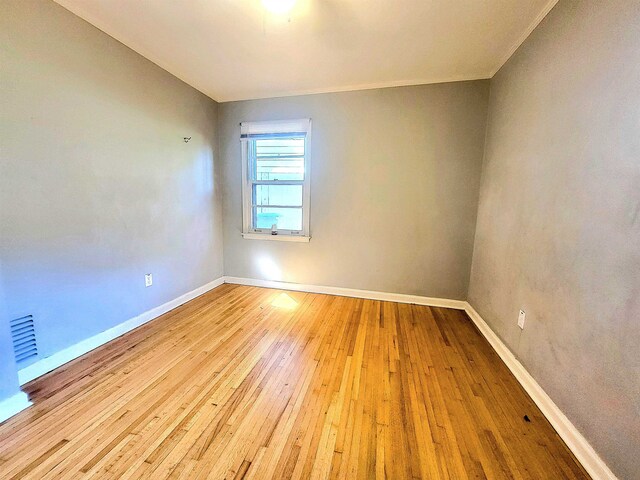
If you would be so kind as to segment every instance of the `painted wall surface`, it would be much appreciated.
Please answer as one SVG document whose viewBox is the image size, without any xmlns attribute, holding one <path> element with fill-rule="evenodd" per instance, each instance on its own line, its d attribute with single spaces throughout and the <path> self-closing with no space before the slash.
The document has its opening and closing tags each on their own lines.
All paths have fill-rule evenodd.
<svg viewBox="0 0 640 480">
<path fill-rule="evenodd" d="M 216 279 L 223 274 L 220 190 L 216 180 L 217 104 L 126 47 L 51 1 L 9 0 L 3 2 L 0 29 L 2 77 L 0 123 L 2 134 L 0 173 L 0 251 L 7 313 L 1 318 L 3 330 L 10 318 L 33 313 L 41 356 L 47 356 Z M 153 273 L 154 285 L 145 289 L 144 273 Z M 2 358 L 8 355 L 2 344 Z M 193 137 L 188 144 L 182 137 Z"/>
<path fill-rule="evenodd" d="M 224 241 L 225 275 L 459 299 L 466 297 L 472 250 L 484 139 L 488 93 L 488 81 L 478 81 L 225 103 L 219 106 L 220 146 L 224 183 Z M 242 220 L 240 122 L 289 119 L 312 118 L 310 243 L 294 243 L 245 239 L 241 238 Z"/>
<path fill-rule="evenodd" d="M 640 164 L 640 2 L 629 0 L 592 1 L 561 1 L 492 81 L 488 129 L 469 300 L 620 478 L 638 478 L 640 466 Z M 526 328 L 521 332 L 516 323 L 520 307 L 526 309 Z"/>
<path fill-rule="evenodd" d="M 12 339 L 10 333 L 11 329 L 8 321 L 2 321 L 0 324 L 0 403 L 4 399 L 11 397 L 19 392 L 17 369 L 14 359 Z M 8 318 L 3 288 L 1 288 L 3 276 L 2 271 L 2 264 L 0 258 L 0 318 L 4 319 Z"/>
</svg>

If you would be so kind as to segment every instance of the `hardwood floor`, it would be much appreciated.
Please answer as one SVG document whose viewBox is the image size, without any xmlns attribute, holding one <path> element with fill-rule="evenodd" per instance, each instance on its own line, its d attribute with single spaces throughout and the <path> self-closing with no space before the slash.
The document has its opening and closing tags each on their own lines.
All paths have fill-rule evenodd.
<svg viewBox="0 0 640 480">
<path fill-rule="evenodd" d="M 34 406 L 0 425 L 0 475 L 1 479 L 98 478 L 138 479 L 142 478 L 317 479 L 331 478 L 450 479 L 483 478 L 581 479 L 589 477 L 463 311 L 231 285 L 223 285 L 146 325 L 26 385 Z"/>
</svg>

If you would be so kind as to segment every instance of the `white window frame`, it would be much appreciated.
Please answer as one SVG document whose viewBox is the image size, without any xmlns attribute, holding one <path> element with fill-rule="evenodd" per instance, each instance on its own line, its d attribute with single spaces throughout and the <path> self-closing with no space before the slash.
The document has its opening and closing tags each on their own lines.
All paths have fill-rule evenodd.
<svg viewBox="0 0 640 480">
<path fill-rule="evenodd" d="M 276 240 L 281 241 L 308 242 L 310 238 L 309 212 L 310 208 L 310 173 L 311 119 L 255 122 L 242 122 L 240 125 L 242 157 L 242 185 L 243 207 L 243 223 L 242 236 L 247 239 Z M 264 184 L 264 181 L 253 181 L 249 158 L 248 145 L 253 136 L 266 134 L 304 134 L 305 138 L 304 163 L 304 175 L 302 181 L 280 180 L 269 181 L 269 184 L 296 185 L 302 185 L 302 230 L 288 230 L 280 229 L 276 230 L 252 228 L 252 201 L 254 184 Z"/>
</svg>

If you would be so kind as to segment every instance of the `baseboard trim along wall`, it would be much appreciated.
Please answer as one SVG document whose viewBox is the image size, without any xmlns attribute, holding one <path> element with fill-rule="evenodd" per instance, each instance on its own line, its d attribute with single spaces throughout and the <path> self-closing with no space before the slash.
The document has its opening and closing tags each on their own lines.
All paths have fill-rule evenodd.
<svg viewBox="0 0 640 480">
<path fill-rule="evenodd" d="M 18 393 L 0 402 L 0 423 L 18 413 L 31 405 L 27 395 L 25 392 L 18 392 Z"/>
<path fill-rule="evenodd" d="M 174 299 L 115 326 L 107 330 L 68 347 L 48 357 L 42 359 L 18 371 L 18 377 L 20 385 L 24 384 L 110 341 L 195 298 L 224 283 L 224 276 L 215 280 L 182 295 Z"/>
<path fill-rule="evenodd" d="M 351 297 L 394 302 L 403 303 L 411 303 L 415 304 L 464 310 L 467 302 L 460 300 L 454 300 L 431 297 L 375 291 L 355 289 L 340 287 L 324 286 L 275 281 L 236 277 L 224 276 L 225 283 L 244 285 L 295 291 Z"/>
<path fill-rule="evenodd" d="M 224 276 L 226 283 L 326 294 L 395 302 L 415 304 L 464 310 L 503 361 L 552 425 L 557 432 L 594 480 L 618 480 L 593 448 L 513 354 L 471 305 L 465 301 L 401 294 L 336 287 L 299 284 L 286 282 L 262 280 Z"/>
<path fill-rule="evenodd" d="M 463 310 L 466 304 L 464 301 L 443 299 L 401 294 L 352 289 L 348 288 L 310 285 L 234 277 L 221 277 L 211 282 L 191 291 L 158 307 L 154 308 L 98 334 L 79 342 L 34 363 L 18 371 L 19 384 L 22 385 L 57 368 L 62 365 L 136 328 L 224 283 L 236 284 L 315 293 L 408 303 L 458 309 Z"/>
<path fill-rule="evenodd" d="M 179 297 L 43 359 L 19 371 L 18 376 L 21 385 L 42 375 L 136 328 L 224 283 L 315 293 L 430 306 L 464 310 L 552 425 L 557 432 L 594 480 L 618 480 L 585 438 L 581 434 L 472 306 L 466 301 L 338 287 L 313 285 L 245 278 L 224 276 L 191 291 Z M 21 392 L 0 403 L 0 422 L 31 405 L 25 393 Z"/>
<path fill-rule="evenodd" d="M 465 310 L 478 329 L 487 340 L 552 425 L 556 431 L 593 479 L 594 480 L 617 480 L 617 478 L 589 443 L 542 388 L 478 313 L 469 303 L 465 301 L 466 305 Z"/>
</svg>

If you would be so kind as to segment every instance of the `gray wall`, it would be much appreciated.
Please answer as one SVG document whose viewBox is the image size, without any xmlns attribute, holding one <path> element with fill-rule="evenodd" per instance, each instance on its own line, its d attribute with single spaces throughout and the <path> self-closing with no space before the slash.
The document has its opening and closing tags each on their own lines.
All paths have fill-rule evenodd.
<svg viewBox="0 0 640 480">
<path fill-rule="evenodd" d="M 3 0 L 0 30 L 2 77 L 0 123 L 2 135 L 0 173 L 0 253 L 6 309 L 1 328 L 5 329 L 8 318 L 34 314 L 41 356 L 47 356 L 172 299 L 223 275 L 220 190 L 214 178 L 217 165 L 217 104 L 105 34 L 50 1 Z M 144 273 L 154 273 L 154 286 L 144 287 Z M 182 142 L 185 136 L 193 137 L 189 143 Z M 8 356 L 3 343 L 1 356 Z"/>
<path fill-rule="evenodd" d="M 640 228 L 640 2 L 628 0 L 561 1 L 492 81 L 488 129 L 469 300 L 621 479 L 637 478 L 640 471 Z M 527 310 L 526 328 L 521 332 L 516 323 L 520 306 Z"/>
<path fill-rule="evenodd" d="M 488 96 L 488 81 L 479 81 L 225 103 L 219 106 L 220 146 L 224 183 L 224 254 L 226 275 L 462 299 L 466 298 L 474 235 Z M 241 234 L 242 223 L 240 122 L 312 117 L 310 244 L 242 239 Z"/>
<path fill-rule="evenodd" d="M 491 82 L 481 81 L 217 104 L 52 2 L 4 0 L 1 19 L 0 162 L 0 400 L 17 392 L 7 319 L 27 314 L 35 315 L 41 356 L 49 355 L 223 275 L 222 235 L 224 231 L 224 271 L 227 275 L 465 299 L 470 269 L 469 300 L 621 478 L 632 478 L 640 468 L 640 354 L 640 134 L 640 6 L 637 1 L 562 1 Z M 311 225 L 312 242 L 305 244 L 242 240 L 239 122 L 312 117 L 313 121 Z M 517 311 L 522 307 L 528 312 L 525 331 L 516 326 Z M 480 178 L 488 101 L 489 123 L 481 187 Z M 154 273 L 154 287 L 144 288 L 143 273 Z M 224 225 L 222 221 L 221 184 L 224 188 Z M 480 189 L 477 233 L 476 208 Z"/>
<path fill-rule="evenodd" d="M 14 357 L 9 323 L 7 320 L 7 312 L 3 289 L 0 288 L 0 384 L 0 403 L 4 399 L 11 397 L 19 392 L 17 369 Z M 2 263 L 0 258 L 0 287 L 2 286 L 2 280 L 3 276 L 2 269 Z M 0 418 L 2 418 L 2 412 L 0 412 Z"/>
</svg>

